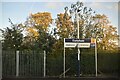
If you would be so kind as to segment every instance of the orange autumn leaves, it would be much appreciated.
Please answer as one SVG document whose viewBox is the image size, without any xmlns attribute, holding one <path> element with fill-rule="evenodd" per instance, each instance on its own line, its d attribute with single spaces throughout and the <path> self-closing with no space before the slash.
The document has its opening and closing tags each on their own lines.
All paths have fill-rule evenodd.
<svg viewBox="0 0 120 80">
<path fill-rule="evenodd" d="M 96 30 L 95 34 L 96 32 L 96 38 L 98 35 L 97 43 L 98 41 L 98 48 L 101 49 L 113 50 L 116 46 L 114 42 L 113 42 L 117 37 L 117 29 L 111 25 L 109 21 L 107 16 L 105 15 L 98 14 L 94 16 L 93 17 L 93 21 L 95 21 L 95 23 L 91 26 Z M 31 26 L 28 26 L 26 30 L 28 31 L 27 36 L 30 36 L 30 38 L 34 39 L 38 40 L 37 39 L 41 37 L 39 31 L 48 32 L 49 25 L 53 22 L 52 21 L 51 13 L 47 12 L 37 12 L 39 13 L 31 14 L 29 19 L 30 19 L 31 22 L 35 24 Z M 56 15 L 58 16 L 57 17 L 55 21 L 56 22 L 57 34 L 61 40 L 64 38 L 75 38 L 74 33 L 76 33 L 76 23 L 72 21 L 72 18 L 71 20 L 70 15 L 61 13 Z M 88 38 L 90 34 L 91 36 L 92 34 L 91 29 L 92 28 L 88 26 L 89 30 L 86 30 L 86 33 L 84 33 L 88 35 Z M 80 29 L 81 31 L 81 26 L 85 24 L 84 22 L 85 22 L 84 20 L 80 20 L 79 25 L 80 25 Z M 62 43 L 59 41 L 58 42 L 56 45 L 56 46 L 60 45 L 62 46 L 61 44 L 59 45 L 59 42 Z M 103 31 L 98 31 L 101 30 Z"/>
<path fill-rule="evenodd" d="M 98 26 L 94 28 L 101 29 L 102 27 L 102 31 L 101 31 L 98 33 L 103 35 L 102 38 L 98 38 L 98 48 L 104 50 L 109 50 L 113 51 L 113 50 L 117 49 L 117 45 L 115 44 L 118 44 L 114 41 L 116 41 L 118 37 L 117 32 L 117 28 L 110 24 L 110 23 L 107 16 L 103 14 L 104 15 L 97 14 L 99 15 L 97 15 L 93 18 L 96 19 L 98 24 Z"/>
<path fill-rule="evenodd" d="M 70 16 L 66 14 L 66 15 L 61 13 L 57 15 L 57 18 L 56 23 L 57 29 L 59 33 L 58 33 L 60 37 L 61 38 L 67 37 L 65 38 L 70 37 L 71 37 L 74 31 L 74 27 L 73 23 L 70 18 Z"/>
<path fill-rule="evenodd" d="M 26 27 L 27 35 L 28 36 L 30 36 L 36 39 L 39 37 L 39 31 L 43 31 L 47 32 L 48 30 L 49 24 L 53 22 L 52 21 L 51 13 L 47 12 L 37 12 L 39 13 L 31 14 L 28 22 L 31 21 L 29 22 L 34 22 L 34 26 L 32 23 L 32 26 L 28 26 Z M 30 23 L 30 25 L 31 25 L 31 24 Z"/>
<path fill-rule="evenodd" d="M 39 34 L 37 30 L 38 29 L 32 28 L 34 27 L 30 27 L 28 28 L 27 29 L 27 35 L 28 35 L 36 39 L 38 38 Z"/>
<path fill-rule="evenodd" d="M 52 21 L 51 13 L 47 12 L 43 12 L 41 13 L 39 12 L 35 14 L 31 14 L 32 19 L 35 23 L 37 29 L 42 29 L 40 28 L 41 26 L 43 30 L 46 31 L 47 31 L 49 24 L 53 22 Z"/>
</svg>

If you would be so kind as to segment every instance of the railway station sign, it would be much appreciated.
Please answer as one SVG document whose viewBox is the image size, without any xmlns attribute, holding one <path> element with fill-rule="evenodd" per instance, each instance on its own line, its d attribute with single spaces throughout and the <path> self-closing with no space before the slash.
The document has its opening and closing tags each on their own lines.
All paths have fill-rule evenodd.
<svg viewBox="0 0 120 80">
<path fill-rule="evenodd" d="M 88 48 L 96 46 L 95 45 L 96 40 L 92 38 L 82 39 L 71 39 L 65 38 L 64 41 L 64 47 L 67 48 L 76 48 L 74 47 L 83 48 Z"/>
</svg>

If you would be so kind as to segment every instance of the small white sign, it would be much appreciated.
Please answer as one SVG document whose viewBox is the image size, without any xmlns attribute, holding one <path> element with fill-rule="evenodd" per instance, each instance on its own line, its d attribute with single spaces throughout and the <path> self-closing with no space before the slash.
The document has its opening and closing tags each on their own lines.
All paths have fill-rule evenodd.
<svg viewBox="0 0 120 80">
<path fill-rule="evenodd" d="M 72 48 L 77 47 L 77 44 L 75 43 L 64 43 L 64 47 L 67 47 Z"/>
<path fill-rule="evenodd" d="M 82 48 L 90 48 L 90 43 L 72 43 L 68 42 L 70 43 L 64 43 L 64 47 L 69 48 L 73 48 L 77 47 Z"/>
<path fill-rule="evenodd" d="M 90 48 L 90 43 L 79 43 L 78 46 L 80 48 Z"/>
</svg>

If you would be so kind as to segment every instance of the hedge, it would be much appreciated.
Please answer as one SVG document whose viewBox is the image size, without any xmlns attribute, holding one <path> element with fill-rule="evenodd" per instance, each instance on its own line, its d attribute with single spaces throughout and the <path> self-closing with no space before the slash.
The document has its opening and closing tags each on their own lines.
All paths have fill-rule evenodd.
<svg viewBox="0 0 120 80">
<path fill-rule="evenodd" d="M 21 52 L 20 55 L 20 66 L 19 70 L 20 70 L 19 76 L 26 77 L 26 76 L 43 77 L 43 52 L 31 51 L 32 52 L 27 51 L 25 52 Z M 102 75 L 107 75 L 107 74 L 111 75 L 118 74 L 119 70 L 119 56 L 120 54 L 116 53 L 98 53 L 98 73 Z M 46 69 L 46 76 L 61 76 L 59 75 L 63 74 L 63 53 L 58 53 L 60 52 L 56 53 L 47 54 Z M 80 68 L 81 74 L 82 76 L 86 76 L 91 75 L 92 77 L 95 73 L 95 64 L 94 49 L 81 49 L 81 55 Z M 3 51 L 3 76 L 15 76 L 16 64 L 15 51 Z M 67 73 L 66 72 L 66 76 L 76 76 L 78 71 L 77 51 L 78 50 L 67 50 L 66 53 L 66 70 L 69 69 Z"/>
</svg>

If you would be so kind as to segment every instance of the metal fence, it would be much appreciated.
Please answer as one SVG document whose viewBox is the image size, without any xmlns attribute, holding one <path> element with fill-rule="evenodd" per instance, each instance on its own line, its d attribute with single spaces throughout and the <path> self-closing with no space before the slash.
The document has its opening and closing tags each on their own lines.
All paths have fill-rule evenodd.
<svg viewBox="0 0 120 80">
<path fill-rule="evenodd" d="M 63 75 L 63 55 L 62 53 L 52 54 L 47 54 L 46 57 L 46 62 L 43 60 L 45 60 L 44 55 L 44 51 L 13 51 L 14 50 L 8 51 L 4 51 L 3 49 L 2 54 L 3 59 L 2 63 L 3 61 L 2 67 L 3 65 L 3 77 L 62 77 Z M 67 51 L 66 58 L 66 76 L 74 76 L 74 77 L 76 76 L 78 72 L 77 73 L 78 68 L 77 59 L 77 54 L 73 53 L 75 52 L 69 51 L 68 53 Z M 82 73 L 86 74 L 86 73 L 90 74 L 94 74 L 95 70 L 94 69 L 94 54 L 84 54 L 82 58 L 81 59 L 81 75 Z M 86 59 L 89 59 L 89 61 L 86 61 Z M 46 63 L 44 66 L 44 62 Z M 90 67 L 90 69 L 87 68 Z M 88 56 L 90 57 L 87 57 Z"/>
<path fill-rule="evenodd" d="M 15 61 L 16 63 L 15 52 L 13 51 L 1 51 L 3 52 L 2 55 L 2 64 L 3 62 L 2 67 L 2 75 L 5 76 L 14 76 L 15 74 L 16 68 Z"/>
<path fill-rule="evenodd" d="M 12 77 L 63 77 L 63 56 L 62 52 L 53 53 L 49 54 L 46 54 L 46 61 L 43 60 L 45 60 L 44 55 L 44 51 L 19 51 L 19 53 L 15 51 L 11 50 L 8 51 L 2 50 L 2 74 L 3 78 Z M 98 72 L 100 76 L 111 75 L 111 76 L 118 75 L 119 67 L 118 62 L 119 58 L 117 53 L 114 54 L 100 53 L 98 55 Z M 95 76 L 94 55 L 92 50 L 89 50 L 89 52 L 87 48 L 87 50 L 82 50 L 81 55 L 81 63 L 80 67 L 81 71 L 81 76 Z M 78 72 L 77 55 L 74 50 L 72 51 L 68 51 L 67 49 L 68 52 L 66 54 L 66 77 L 76 77 Z M 44 63 L 45 61 L 46 65 L 45 67 Z"/>
<path fill-rule="evenodd" d="M 19 51 L 18 55 L 16 51 L 3 51 L 2 54 L 2 58 L 3 62 L 2 67 L 3 65 L 2 73 L 3 77 L 11 77 L 20 76 L 24 77 L 29 76 L 36 76 L 43 77 L 43 52 L 35 51 Z"/>
</svg>

